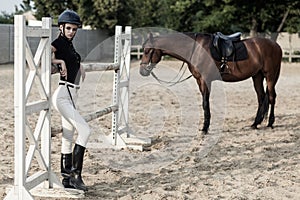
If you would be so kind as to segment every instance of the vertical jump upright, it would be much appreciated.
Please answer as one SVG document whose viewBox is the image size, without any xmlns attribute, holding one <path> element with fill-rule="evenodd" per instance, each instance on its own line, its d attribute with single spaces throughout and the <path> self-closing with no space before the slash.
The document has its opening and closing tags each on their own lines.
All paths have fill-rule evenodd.
<svg viewBox="0 0 300 200">
<path fill-rule="evenodd" d="M 41 186 L 48 191 L 56 185 L 60 188 L 64 188 L 51 168 L 51 41 L 52 23 L 51 18 L 42 18 L 42 27 L 27 27 L 25 24 L 25 17 L 17 14 L 14 18 L 14 104 L 15 125 L 14 134 L 14 184 L 12 188 L 4 199 L 7 200 L 32 200 L 34 199 L 30 191 L 38 186 Z M 117 148 L 132 148 L 142 150 L 142 145 L 152 143 L 149 139 L 145 138 L 141 139 L 134 136 L 129 126 L 129 116 L 128 112 L 129 100 L 130 61 L 131 41 L 131 27 L 125 27 L 125 32 L 123 35 L 121 26 L 116 26 L 115 41 L 114 63 L 96 63 L 93 65 L 85 65 L 85 67 L 91 71 L 106 70 L 114 70 L 113 94 L 112 105 L 102 110 L 97 111 L 84 117 L 88 121 L 112 112 L 112 130 L 108 138 L 111 144 Z M 33 55 L 27 39 L 31 37 L 40 38 L 39 44 L 34 55 Z M 29 102 L 29 96 L 34 84 L 37 86 L 40 99 Z M 32 127 L 27 117 L 37 112 L 38 118 L 34 128 Z M 35 158 L 39 167 L 35 172 L 30 171 L 33 159 Z M 29 69 L 27 72 L 26 65 Z"/>
</svg>

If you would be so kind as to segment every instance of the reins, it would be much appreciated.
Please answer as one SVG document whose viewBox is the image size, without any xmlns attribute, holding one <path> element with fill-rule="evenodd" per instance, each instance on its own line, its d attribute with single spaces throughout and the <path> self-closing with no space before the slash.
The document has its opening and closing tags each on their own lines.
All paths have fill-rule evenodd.
<svg viewBox="0 0 300 200">
<path fill-rule="evenodd" d="M 151 71 L 151 75 L 161 84 L 169 84 L 168 86 L 170 87 L 182 82 L 186 81 L 187 80 L 193 76 L 191 75 L 183 79 L 182 78 L 185 73 L 185 72 L 187 68 L 187 66 L 184 70 L 177 81 L 174 81 L 179 75 L 183 68 L 185 62 L 184 61 L 177 75 L 170 81 L 165 81 L 161 79 L 158 78 L 153 71 Z"/>
<path fill-rule="evenodd" d="M 193 76 L 194 75 L 191 75 L 183 79 L 182 78 L 185 73 L 185 72 L 187 68 L 188 67 L 186 67 L 181 75 L 177 81 L 172 81 L 175 80 L 177 78 L 182 70 L 185 63 L 184 61 L 177 75 L 170 81 L 165 81 L 161 79 L 158 78 L 153 71 L 150 72 L 153 77 L 161 84 L 169 84 L 168 86 L 170 87 L 175 85 L 179 83 L 181 83 L 187 80 Z M 193 46 L 193 50 L 191 54 L 190 59 L 191 61 L 192 56 L 194 53 L 196 44 L 197 34 L 198 33 L 195 33 L 195 37 Z M 151 60 L 152 55 L 152 53 L 150 58 Z"/>
</svg>

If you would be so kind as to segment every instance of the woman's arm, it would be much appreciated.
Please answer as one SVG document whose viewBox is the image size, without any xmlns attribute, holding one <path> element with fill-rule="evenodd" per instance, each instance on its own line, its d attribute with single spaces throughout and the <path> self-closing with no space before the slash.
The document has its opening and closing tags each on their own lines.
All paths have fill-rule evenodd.
<svg viewBox="0 0 300 200">
<path fill-rule="evenodd" d="M 52 64 L 56 64 L 60 66 L 60 72 L 61 76 L 65 77 L 66 81 L 67 79 L 67 70 L 64 60 L 58 59 L 55 58 L 55 54 L 54 53 L 56 50 L 56 48 L 52 46 L 51 45 L 52 58 L 51 60 Z"/>
</svg>

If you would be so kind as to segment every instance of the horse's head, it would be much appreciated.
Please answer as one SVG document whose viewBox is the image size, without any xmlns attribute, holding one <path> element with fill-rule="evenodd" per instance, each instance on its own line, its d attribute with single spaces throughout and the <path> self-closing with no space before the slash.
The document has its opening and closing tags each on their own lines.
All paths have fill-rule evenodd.
<svg viewBox="0 0 300 200">
<path fill-rule="evenodd" d="M 150 33 L 148 37 L 148 38 L 143 45 L 143 53 L 140 65 L 140 74 L 143 76 L 149 76 L 151 72 L 156 65 L 161 59 L 162 55 L 162 51 L 160 49 L 156 49 L 154 46 L 154 39 L 152 33 Z"/>
</svg>

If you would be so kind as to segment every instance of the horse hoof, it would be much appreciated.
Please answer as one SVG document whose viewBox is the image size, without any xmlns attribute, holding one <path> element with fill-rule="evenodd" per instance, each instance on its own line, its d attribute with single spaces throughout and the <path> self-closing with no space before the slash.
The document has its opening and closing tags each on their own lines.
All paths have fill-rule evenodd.
<svg viewBox="0 0 300 200">
<path fill-rule="evenodd" d="M 273 125 L 270 124 L 266 127 L 270 127 L 272 130 L 274 128 Z"/>
<path fill-rule="evenodd" d="M 254 129 L 258 129 L 256 124 L 251 125 L 251 128 Z"/>
<path fill-rule="evenodd" d="M 205 135 L 208 134 L 208 131 L 209 130 L 205 129 L 200 130 L 203 132 L 201 133 Z"/>
</svg>

